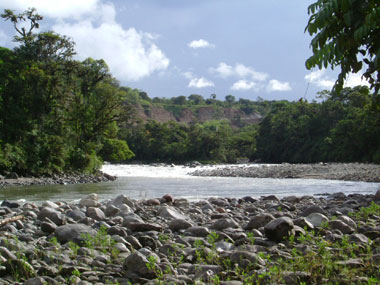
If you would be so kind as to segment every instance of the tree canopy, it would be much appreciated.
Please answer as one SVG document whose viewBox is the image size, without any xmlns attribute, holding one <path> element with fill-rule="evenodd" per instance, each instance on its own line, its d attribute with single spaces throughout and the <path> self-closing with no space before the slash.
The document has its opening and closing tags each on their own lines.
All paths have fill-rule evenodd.
<svg viewBox="0 0 380 285">
<path fill-rule="evenodd" d="M 310 69 L 317 66 L 321 69 L 329 66 L 333 69 L 339 65 L 341 70 L 336 82 L 334 88 L 338 93 L 342 90 L 345 79 L 350 72 L 355 73 L 365 70 L 363 76 L 371 85 L 375 90 L 376 95 L 380 89 L 380 2 L 377 0 L 319 0 L 307 7 L 310 17 L 305 31 L 314 37 L 311 42 L 311 46 L 313 54 L 306 62 L 306 67 Z"/>
</svg>

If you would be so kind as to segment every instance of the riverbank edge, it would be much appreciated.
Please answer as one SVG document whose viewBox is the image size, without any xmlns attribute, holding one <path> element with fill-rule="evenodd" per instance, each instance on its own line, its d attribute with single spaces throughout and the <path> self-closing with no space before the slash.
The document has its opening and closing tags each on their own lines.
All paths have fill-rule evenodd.
<svg viewBox="0 0 380 285">
<path fill-rule="evenodd" d="M 336 180 L 349 181 L 372 182 L 380 183 L 380 165 L 360 163 L 327 163 L 305 164 L 294 164 L 284 163 L 269 165 L 271 164 L 239 165 L 234 165 L 230 167 L 221 167 L 210 170 L 196 170 L 189 175 L 198 176 L 229 177 L 269 178 L 285 179 L 313 179 Z"/>
<path fill-rule="evenodd" d="M 0 274 L 3 284 L 148 284 L 222 284 L 226 285 L 263 284 L 378 284 L 380 277 L 378 266 L 380 259 L 380 190 L 374 195 L 334 193 L 325 198 L 308 196 L 288 196 L 280 199 L 274 195 L 264 196 L 257 199 L 248 196 L 240 198 L 208 198 L 194 203 L 182 198 L 176 199 L 168 194 L 160 198 L 134 200 L 122 194 L 111 200 L 99 201 L 96 193 L 85 196 L 76 204 L 46 201 L 41 207 L 29 202 L 22 204 L 6 201 L 1 204 L 0 211 L 1 221 L 0 233 L 1 257 Z"/>
<path fill-rule="evenodd" d="M 113 181 L 117 179 L 117 177 L 100 171 L 95 172 L 97 173 L 91 174 L 70 173 L 56 174 L 49 177 L 45 176 L 37 177 L 22 177 L 14 176 L 14 178 L 0 178 L 0 188 L 11 187 L 25 186 L 40 185 L 66 185 L 73 184 L 96 183 Z"/>
</svg>

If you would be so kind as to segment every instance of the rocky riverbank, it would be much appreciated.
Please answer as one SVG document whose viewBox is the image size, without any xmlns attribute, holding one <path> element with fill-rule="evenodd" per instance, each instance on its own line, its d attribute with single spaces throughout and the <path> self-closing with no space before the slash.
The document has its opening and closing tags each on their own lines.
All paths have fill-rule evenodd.
<svg viewBox="0 0 380 285">
<path fill-rule="evenodd" d="M 47 177 L 48 176 L 36 177 L 19 177 L 17 174 L 13 173 L 8 174 L 8 176 L 0 176 L 0 188 L 5 187 L 20 186 L 43 185 L 52 185 L 59 184 L 64 185 L 69 184 L 92 183 L 97 183 L 101 182 L 114 181 L 117 177 L 100 172 L 92 175 L 75 173 L 67 174 L 54 175 Z"/>
<path fill-rule="evenodd" d="M 245 197 L 240 199 L 212 198 L 196 202 L 192 202 L 167 195 L 161 198 L 137 201 L 122 195 L 108 201 L 99 201 L 96 194 L 88 195 L 75 204 L 64 202 L 44 202 L 41 206 L 31 203 L 18 204 L 14 202 L 4 201 L 0 208 L 0 284 L 213 284 L 237 285 L 242 284 L 322 284 L 330 282 L 334 284 L 378 284 L 380 280 L 379 264 L 380 260 L 380 190 L 374 195 L 367 195 L 335 193 L 326 197 L 287 197 L 280 199 L 273 195 L 259 198 Z"/>
<path fill-rule="evenodd" d="M 190 175 L 199 176 L 235 177 L 269 178 L 292 178 L 315 179 L 340 180 L 351 181 L 376 182 L 380 182 L 380 165 L 356 163 L 330 163 L 308 164 L 294 164 L 282 163 L 284 164 L 270 165 L 261 164 L 263 165 L 241 166 L 222 167 L 211 170 L 197 170 Z"/>
</svg>

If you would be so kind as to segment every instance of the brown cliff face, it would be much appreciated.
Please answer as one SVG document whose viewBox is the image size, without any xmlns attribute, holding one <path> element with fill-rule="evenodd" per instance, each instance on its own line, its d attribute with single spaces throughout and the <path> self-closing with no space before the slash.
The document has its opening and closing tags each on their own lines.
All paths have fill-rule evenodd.
<svg viewBox="0 0 380 285">
<path fill-rule="evenodd" d="M 232 126 L 239 127 L 250 124 L 256 124 L 261 121 L 262 117 L 259 113 L 255 113 L 247 115 L 242 111 L 238 109 L 228 108 L 224 108 L 216 109 L 211 106 L 199 107 L 197 111 L 195 112 L 187 108 L 185 108 L 176 115 L 162 107 L 153 105 L 149 106 L 149 108 L 138 105 L 136 108 L 137 117 L 145 121 L 150 120 L 154 120 L 158 122 L 163 123 L 170 121 L 174 121 L 184 123 L 200 122 L 201 123 L 212 120 L 219 120 L 226 119 L 230 121 Z"/>
</svg>

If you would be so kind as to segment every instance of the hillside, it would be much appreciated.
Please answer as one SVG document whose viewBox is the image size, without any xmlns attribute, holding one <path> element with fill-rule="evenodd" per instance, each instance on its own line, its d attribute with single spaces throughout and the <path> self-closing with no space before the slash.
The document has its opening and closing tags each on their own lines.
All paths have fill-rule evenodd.
<svg viewBox="0 0 380 285">
<path fill-rule="evenodd" d="M 144 108 L 141 104 L 134 105 L 137 117 L 144 121 L 153 120 L 161 123 L 165 123 L 171 121 L 175 121 L 181 123 L 191 123 L 196 122 L 203 123 L 212 120 L 220 120 L 227 119 L 233 127 L 239 127 L 260 122 L 262 118 L 262 114 L 255 112 L 248 114 L 239 109 L 213 106 L 201 106 L 195 109 L 184 106 L 177 112 L 169 110 L 162 106 L 151 104 L 148 108 Z"/>
<path fill-rule="evenodd" d="M 127 98 L 126 103 L 130 105 L 136 117 L 144 122 L 151 120 L 161 123 L 165 123 L 171 121 L 182 123 L 202 123 L 214 120 L 227 120 L 232 127 L 242 127 L 253 124 L 258 124 L 268 111 L 270 106 L 273 102 L 260 100 L 254 101 L 243 99 L 236 101 L 234 96 L 228 94 L 225 101 L 218 100 L 214 98 L 206 99 L 202 95 L 193 94 L 187 97 L 181 96 L 170 98 L 151 98 L 144 92 L 139 90 L 122 87 L 127 93 Z"/>
</svg>

